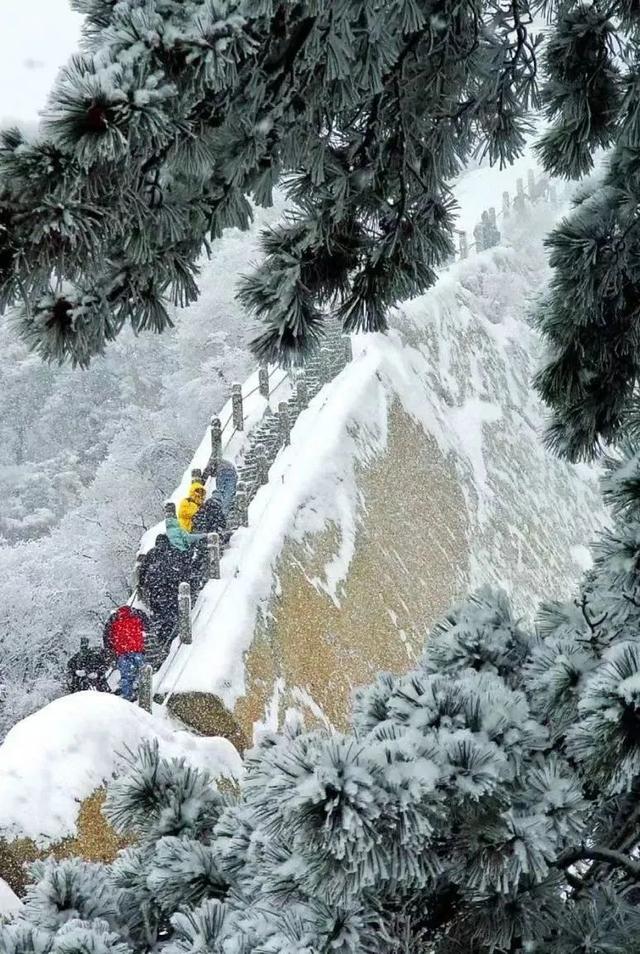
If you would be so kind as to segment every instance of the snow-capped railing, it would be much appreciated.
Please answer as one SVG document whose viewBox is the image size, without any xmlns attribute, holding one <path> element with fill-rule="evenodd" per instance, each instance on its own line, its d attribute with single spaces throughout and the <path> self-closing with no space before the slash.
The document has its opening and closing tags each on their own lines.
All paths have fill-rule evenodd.
<svg viewBox="0 0 640 954">
<path fill-rule="evenodd" d="M 241 526 L 248 526 L 250 505 L 261 486 L 268 482 L 269 469 L 281 449 L 289 444 L 291 431 L 299 415 L 325 384 L 337 376 L 352 356 L 350 337 L 343 335 L 338 321 L 327 320 L 322 344 L 299 370 L 283 371 L 276 367 L 259 367 L 256 379 L 255 372 L 243 385 L 233 384 L 230 399 L 221 415 L 213 417 L 208 432 L 208 456 L 203 460 L 202 444 L 192 463 L 197 460 L 200 466 L 191 466 L 188 470 L 188 481 L 215 475 L 218 463 L 247 426 L 247 435 L 239 452 L 237 489 L 229 519 L 229 529 L 232 533 Z M 192 589 L 190 583 L 182 582 L 179 590 L 177 634 L 181 644 L 189 644 L 191 640 Z M 221 546 L 218 534 L 207 535 L 208 580 L 220 579 Z M 140 682 L 140 703 L 149 710 L 151 697 L 151 672 L 149 667 Z M 139 553 L 134 573 L 134 592 L 129 602 L 134 602 L 140 592 L 139 577 L 142 557 Z M 263 399 L 262 410 L 247 413 L 246 407 L 255 394 Z M 176 502 L 174 498 L 165 503 L 165 516 L 176 516 Z M 172 496 L 181 496 L 179 489 Z M 162 532 L 161 524 L 154 531 Z"/>
<path fill-rule="evenodd" d="M 508 191 L 502 192 L 502 209 L 497 213 L 495 206 L 483 211 L 481 220 L 474 229 L 474 242 L 470 244 L 466 231 L 457 231 L 458 241 L 458 250 L 454 255 L 452 261 L 467 259 L 471 250 L 483 251 L 498 244 L 500 240 L 500 234 L 497 228 L 497 220 L 501 218 L 505 220 L 523 215 L 526 210 L 527 203 L 534 204 L 541 200 L 547 202 L 554 207 L 558 204 L 557 188 L 545 177 L 536 180 L 534 169 L 527 172 L 527 189 L 521 177 L 516 180 L 516 192 L 513 199 Z"/>
<path fill-rule="evenodd" d="M 261 366 L 256 374 L 252 374 L 243 385 L 232 385 L 230 399 L 220 415 L 212 418 L 208 432 L 179 486 L 165 505 L 165 516 L 175 516 L 177 501 L 186 495 L 185 490 L 192 481 L 215 475 L 218 463 L 235 443 L 238 436 L 243 438 L 235 449 L 233 456 L 239 455 L 237 491 L 230 521 L 231 530 L 247 524 L 248 508 L 261 484 L 266 482 L 268 470 L 280 448 L 289 443 L 289 436 L 299 414 L 325 383 L 337 375 L 351 358 L 351 339 L 343 335 L 337 322 L 328 319 L 322 344 L 301 369 L 283 370 L 276 367 Z M 137 558 L 134 574 L 134 590 L 138 589 L 139 566 L 144 552 L 143 546 Z M 247 406 L 255 394 L 263 398 L 261 408 L 247 411 Z M 163 530 L 160 523 L 145 535 L 156 535 Z M 206 444 L 206 457 L 201 451 Z"/>
<path fill-rule="evenodd" d="M 301 370 L 291 371 L 262 367 L 249 378 L 244 386 L 234 383 L 230 399 L 221 416 L 213 418 L 209 429 L 209 453 L 203 468 L 202 446 L 192 462 L 198 459 L 200 466 L 191 466 L 188 479 L 200 478 L 207 473 L 215 474 L 216 467 L 238 434 L 243 433 L 248 422 L 252 425 L 242 451 L 238 469 L 238 485 L 230 522 L 230 530 L 249 526 L 249 506 L 260 488 L 268 482 L 269 470 L 282 448 L 289 444 L 291 430 L 301 412 L 324 385 L 337 376 L 352 356 L 351 338 L 343 335 L 338 322 L 327 320 L 325 340 Z M 555 207 L 558 203 L 556 187 L 545 178 L 536 180 L 534 170 L 528 170 L 526 190 L 522 179 L 517 179 L 515 196 L 503 191 L 501 212 L 496 213 L 495 206 L 487 209 L 474 229 L 474 242 L 469 243 L 466 231 L 458 231 L 458 250 L 449 263 L 466 259 L 472 251 L 482 252 L 498 244 L 501 237 L 497 227 L 497 219 L 516 219 L 526 213 L 526 205 L 544 201 Z M 162 686 L 163 705 L 167 705 L 185 667 L 185 662 L 174 671 L 181 644 L 187 647 L 192 643 L 192 592 L 189 582 L 182 582 L 179 589 L 177 634 L 180 640 L 169 663 L 163 667 Z M 216 533 L 208 536 L 208 580 L 220 580 L 220 540 Z M 152 670 L 148 666 L 141 680 L 140 704 L 150 710 L 152 699 Z M 245 413 L 246 404 L 257 393 L 266 401 L 261 417 Z M 285 400 L 274 402 L 275 394 L 288 386 L 290 396 Z M 165 505 L 165 515 L 176 515 L 175 499 Z"/>
</svg>

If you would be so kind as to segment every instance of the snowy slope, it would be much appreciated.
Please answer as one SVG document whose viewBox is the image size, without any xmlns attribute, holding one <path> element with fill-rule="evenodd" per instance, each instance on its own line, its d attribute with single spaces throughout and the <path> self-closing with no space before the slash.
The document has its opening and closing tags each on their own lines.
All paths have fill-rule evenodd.
<svg viewBox="0 0 640 954">
<path fill-rule="evenodd" d="M 529 613 L 542 595 L 566 595 L 579 573 L 591 535 L 603 517 L 593 475 L 585 468 L 566 467 L 545 453 L 539 440 L 543 413 L 528 385 L 537 361 L 537 342 L 526 322 L 528 303 L 547 277 L 541 241 L 551 222 L 548 208 L 507 235 L 504 246 L 451 267 L 430 293 L 398 310 L 391 334 L 354 339 L 354 362 L 313 400 L 293 430 L 291 445 L 271 468 L 270 480 L 251 505 L 249 527 L 238 532 L 222 561 L 223 580 L 208 584 L 194 608 L 194 646 L 172 653 L 157 687 L 175 695 L 196 690 L 220 695 L 249 735 L 255 723 L 276 724 L 281 707 L 293 704 L 334 724 L 343 724 L 351 689 L 384 668 L 407 668 L 418 653 L 427 627 L 458 593 L 487 580 L 504 582 L 522 612 Z M 73 831 L 79 801 L 110 777 L 122 752 L 146 734 L 159 737 L 163 746 L 223 771 L 238 772 L 238 757 L 225 741 L 192 738 L 116 699 L 87 694 L 57 701 L 15 727 L 0 750 L 0 828 L 47 840 Z M 241 268 L 247 239 L 232 233 L 204 277 L 205 294 L 196 314 L 184 316 L 182 327 L 195 341 L 213 297 L 231 296 L 230 286 L 216 284 L 222 262 Z M 470 202 L 489 206 L 526 171 L 522 165 L 504 178 L 494 171 L 475 170 Z M 221 406 L 206 389 L 206 375 L 194 364 L 185 400 L 197 397 L 206 419 Z M 91 490 L 100 496 L 108 487 L 104 477 Z M 15 602 L 23 613 L 24 580 Z M 77 551 L 84 553 L 90 544 L 78 536 Z M 206 436 L 194 461 L 207 449 Z M 196 350 L 183 352 L 194 363 Z M 462 210 L 470 223 L 476 213 Z M 482 171 L 484 194 L 477 191 Z"/>
<path fill-rule="evenodd" d="M 111 778 L 128 754 L 135 751 L 142 740 L 157 740 L 162 754 L 168 757 L 183 757 L 196 767 L 206 768 L 214 777 L 237 778 L 241 770 L 240 758 L 229 741 L 218 738 L 198 738 L 184 731 L 175 731 L 166 720 L 159 720 L 120 698 L 101 693 L 85 692 L 59 699 L 14 726 L 0 748 L 0 831 L 4 839 L 26 835 L 42 845 L 74 833 L 80 802 Z"/>
<path fill-rule="evenodd" d="M 20 910 L 23 904 L 0 876 L 0 920 L 5 917 L 15 914 Z"/>
<path fill-rule="evenodd" d="M 538 361 L 539 343 L 526 321 L 531 301 L 547 278 L 541 239 L 552 222 L 548 206 L 507 229 L 503 246 L 451 267 L 432 291 L 398 311 L 391 334 L 354 339 L 355 361 L 317 396 L 293 430 L 292 443 L 271 468 L 269 483 L 252 503 L 249 528 L 238 531 L 223 561 L 221 580 L 208 583 L 195 608 L 193 646 L 175 648 L 157 683 L 161 690 L 176 696 L 194 691 L 215 693 L 234 711 L 247 734 L 257 722 L 274 722 L 281 704 L 299 704 L 320 718 L 343 724 L 351 688 L 374 677 L 376 669 L 405 667 L 420 650 L 426 628 L 459 592 L 489 581 L 506 586 L 519 612 L 530 615 L 541 598 L 567 595 L 584 566 L 585 546 L 604 519 L 594 472 L 555 461 L 542 447 L 543 410 L 529 386 Z M 479 212 L 524 174 L 521 166 L 503 177 L 491 169 L 474 172 L 475 187 L 465 191 Z M 403 494 L 393 524 L 384 523 L 395 502 L 388 494 Z M 414 467 L 425 447 L 430 448 L 427 460 Z M 412 482 L 402 486 L 403 475 L 410 472 Z M 385 486 L 389 468 L 397 472 Z"/>
</svg>

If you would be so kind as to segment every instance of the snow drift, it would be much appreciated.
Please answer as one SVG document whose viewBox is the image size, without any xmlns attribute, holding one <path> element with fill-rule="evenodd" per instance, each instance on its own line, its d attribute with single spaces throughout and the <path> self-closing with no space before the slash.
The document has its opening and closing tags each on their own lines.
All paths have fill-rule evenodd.
<svg viewBox="0 0 640 954">
<path fill-rule="evenodd" d="M 8 917 L 17 914 L 22 906 L 22 904 L 16 895 L 0 876 L 0 922 L 3 917 Z"/>
<path fill-rule="evenodd" d="M 240 758 L 231 743 L 221 738 L 198 738 L 184 731 L 176 731 L 169 723 L 157 719 L 120 698 L 103 693 L 83 692 L 57 700 L 17 724 L 8 734 L 0 750 L 0 833 L 4 839 L 26 835 L 41 845 L 75 833 L 77 816 L 80 802 L 113 777 L 118 768 L 144 739 L 157 740 L 161 753 L 167 757 L 182 757 L 195 767 L 205 768 L 215 777 L 237 778 L 241 770 Z"/>
</svg>

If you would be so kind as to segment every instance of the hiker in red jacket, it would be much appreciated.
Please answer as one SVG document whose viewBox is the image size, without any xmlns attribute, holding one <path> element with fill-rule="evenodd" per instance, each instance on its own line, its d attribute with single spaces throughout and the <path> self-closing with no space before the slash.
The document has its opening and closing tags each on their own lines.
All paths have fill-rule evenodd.
<svg viewBox="0 0 640 954">
<path fill-rule="evenodd" d="M 120 686 L 120 693 L 123 698 L 133 702 L 136 698 L 140 671 L 144 663 L 145 640 L 148 629 L 148 621 L 146 615 L 140 611 L 125 605 L 112 614 L 105 627 L 104 636 L 105 648 L 115 654 L 121 677 Z"/>
</svg>

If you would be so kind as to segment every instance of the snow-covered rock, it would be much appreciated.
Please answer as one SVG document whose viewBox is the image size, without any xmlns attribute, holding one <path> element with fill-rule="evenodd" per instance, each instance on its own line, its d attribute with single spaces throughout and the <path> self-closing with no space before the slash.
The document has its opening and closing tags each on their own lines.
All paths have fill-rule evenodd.
<svg viewBox="0 0 640 954">
<path fill-rule="evenodd" d="M 18 912 L 22 906 L 20 899 L 14 893 L 4 880 L 0 876 L 0 919 L 4 917 L 10 916 Z"/>
<path fill-rule="evenodd" d="M 544 411 L 530 385 L 540 359 L 540 344 L 529 323 L 530 305 L 548 277 L 542 239 L 553 222 L 553 210 L 537 206 L 524 221 L 507 224 L 503 245 L 452 266 L 429 293 L 407 304 L 396 314 L 390 334 L 355 337 L 353 362 L 312 401 L 295 426 L 290 444 L 271 467 L 270 478 L 251 504 L 249 527 L 238 531 L 222 561 L 222 579 L 206 585 L 194 610 L 193 645 L 174 648 L 157 681 L 159 689 L 185 701 L 192 692 L 216 694 L 233 712 L 246 735 L 259 724 L 276 725 L 283 708 L 291 704 L 339 728 L 346 723 L 352 688 L 372 680 L 380 669 L 402 671 L 418 657 L 428 628 L 458 594 L 488 582 L 505 586 L 518 612 L 530 617 L 540 599 L 568 597 L 585 564 L 585 548 L 605 519 L 594 470 L 557 461 L 543 446 Z M 190 716 L 181 702 L 181 718 Z"/>
<path fill-rule="evenodd" d="M 168 757 L 183 757 L 196 767 L 206 768 L 214 777 L 236 778 L 241 770 L 240 757 L 230 742 L 221 738 L 198 738 L 184 731 L 175 731 L 166 720 L 158 719 L 120 698 L 102 693 L 84 692 L 59 699 L 18 723 L 8 734 L 0 749 L 0 831 L 5 839 L 27 836 L 40 845 L 74 834 L 80 802 L 113 777 L 117 769 L 144 739 L 157 740 L 162 754 Z"/>
</svg>

